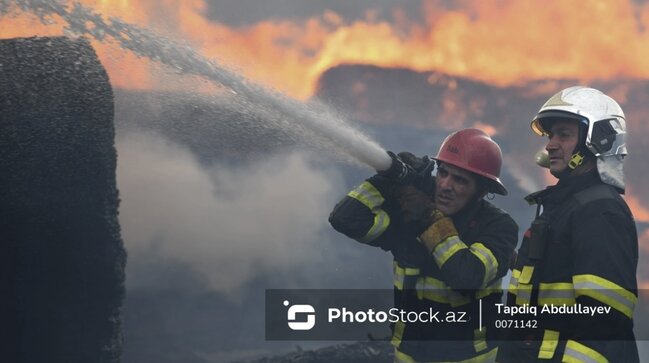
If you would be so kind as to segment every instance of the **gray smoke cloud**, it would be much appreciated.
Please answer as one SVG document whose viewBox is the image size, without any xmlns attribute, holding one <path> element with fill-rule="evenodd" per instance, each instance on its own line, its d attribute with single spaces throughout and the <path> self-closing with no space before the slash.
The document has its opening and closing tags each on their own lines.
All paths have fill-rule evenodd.
<svg viewBox="0 0 649 363">
<path fill-rule="evenodd" d="M 510 154 L 503 154 L 503 165 L 505 165 L 506 170 L 513 178 L 517 182 L 518 186 L 524 193 L 528 194 L 539 190 L 545 187 L 545 182 L 542 176 L 542 172 L 539 166 L 533 165 L 531 160 L 527 160 Z"/>
<path fill-rule="evenodd" d="M 174 260 L 187 265 L 204 277 L 209 288 L 220 291 L 229 291 L 241 285 L 258 274 L 284 272 L 302 268 L 321 258 L 323 242 L 322 230 L 328 226 L 326 221 L 332 202 L 340 197 L 333 193 L 341 183 L 340 176 L 334 172 L 316 169 L 304 154 L 277 155 L 242 166 L 220 165 L 203 166 L 188 148 L 155 133 L 131 132 L 117 139 L 118 159 L 117 176 L 121 199 L 120 220 L 124 242 L 129 252 L 128 285 L 130 289 L 141 287 L 152 288 L 156 280 L 132 268 L 152 255 Z"/>
</svg>

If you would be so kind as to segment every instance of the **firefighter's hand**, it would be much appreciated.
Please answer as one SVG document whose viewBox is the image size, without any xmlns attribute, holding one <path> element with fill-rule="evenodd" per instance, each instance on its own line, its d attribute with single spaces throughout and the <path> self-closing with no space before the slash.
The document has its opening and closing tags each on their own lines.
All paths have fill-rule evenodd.
<svg viewBox="0 0 649 363">
<path fill-rule="evenodd" d="M 412 183 L 419 189 L 428 194 L 434 195 L 435 191 L 435 179 L 432 175 L 435 166 L 435 162 L 428 156 L 419 157 L 409 152 L 399 152 L 397 155 L 402 161 L 411 167 L 416 172 L 416 176 L 412 178 Z"/>
<path fill-rule="evenodd" d="M 399 152 L 397 155 L 399 159 L 403 161 L 406 164 L 412 167 L 416 172 L 420 173 L 430 165 L 431 160 L 428 156 L 418 157 L 412 153 L 408 152 Z"/>
<path fill-rule="evenodd" d="M 449 238 L 459 235 L 451 218 L 445 215 L 440 210 L 434 210 L 430 217 L 432 221 L 430 225 L 419 237 L 419 241 L 424 244 L 428 251 L 432 253 L 435 247 Z"/>
<path fill-rule="evenodd" d="M 402 185 L 396 188 L 395 193 L 395 198 L 400 208 L 401 216 L 402 220 L 406 223 L 415 223 L 422 228 L 418 231 L 422 231 L 432 223 L 431 215 L 435 208 L 434 200 L 433 197 L 425 193 L 414 186 L 409 184 L 410 185 Z"/>
<path fill-rule="evenodd" d="M 378 171 L 378 174 L 388 178 L 401 184 L 406 184 L 414 178 L 416 173 L 412 167 L 406 163 L 398 156 L 392 152 L 388 150 L 388 154 L 392 160 L 390 168 L 386 170 Z"/>
</svg>

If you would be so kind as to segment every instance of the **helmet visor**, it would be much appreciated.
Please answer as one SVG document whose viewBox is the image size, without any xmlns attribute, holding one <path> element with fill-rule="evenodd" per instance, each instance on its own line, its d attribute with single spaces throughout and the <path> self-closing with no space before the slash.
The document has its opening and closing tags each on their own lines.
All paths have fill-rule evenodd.
<svg viewBox="0 0 649 363">
<path fill-rule="evenodd" d="M 586 117 L 568 112 L 562 111 L 545 111 L 538 114 L 532 122 L 530 126 L 534 133 L 540 136 L 548 136 L 552 124 L 558 121 L 577 121 L 581 124 L 588 126 L 588 120 Z"/>
</svg>

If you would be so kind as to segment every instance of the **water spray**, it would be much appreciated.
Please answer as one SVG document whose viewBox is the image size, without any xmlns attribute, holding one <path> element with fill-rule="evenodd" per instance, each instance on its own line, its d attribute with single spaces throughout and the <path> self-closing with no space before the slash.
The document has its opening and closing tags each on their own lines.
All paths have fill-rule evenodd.
<svg viewBox="0 0 649 363">
<path fill-rule="evenodd" d="M 114 42 L 122 48 L 130 51 L 137 55 L 165 65 L 180 73 L 198 76 L 212 81 L 224 87 L 241 99 L 239 103 L 249 111 L 268 119 L 275 119 L 280 125 L 291 121 L 295 127 L 306 127 L 338 150 L 377 170 L 386 170 L 390 168 L 392 160 L 385 150 L 368 137 L 352 127 L 326 106 L 299 102 L 276 91 L 265 88 L 248 80 L 214 61 L 206 58 L 189 46 L 180 44 L 150 31 L 125 22 L 118 18 L 112 17 L 106 21 L 102 15 L 95 12 L 90 8 L 77 3 L 70 6 L 55 0 L 0 0 L 0 16 L 12 11 L 19 10 L 35 14 L 43 24 L 51 24 L 53 16 L 59 16 L 66 24 L 66 33 L 79 36 L 87 35 L 103 43 Z"/>
</svg>

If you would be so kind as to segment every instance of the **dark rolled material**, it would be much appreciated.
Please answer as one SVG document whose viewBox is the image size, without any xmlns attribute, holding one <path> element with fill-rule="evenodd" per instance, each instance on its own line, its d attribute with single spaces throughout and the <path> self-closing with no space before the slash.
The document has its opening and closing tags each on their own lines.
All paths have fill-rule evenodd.
<svg viewBox="0 0 649 363">
<path fill-rule="evenodd" d="M 113 94 L 107 75 L 88 41 L 62 37 L 32 38 L 0 40 L 0 362 L 119 362 L 122 349 L 120 310 L 124 296 L 124 271 L 126 258 L 117 217 L 119 200 L 115 177 L 116 153 L 114 145 Z"/>
</svg>

